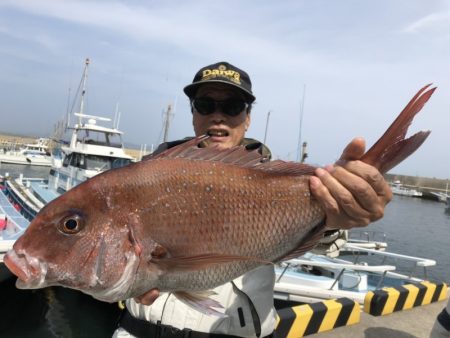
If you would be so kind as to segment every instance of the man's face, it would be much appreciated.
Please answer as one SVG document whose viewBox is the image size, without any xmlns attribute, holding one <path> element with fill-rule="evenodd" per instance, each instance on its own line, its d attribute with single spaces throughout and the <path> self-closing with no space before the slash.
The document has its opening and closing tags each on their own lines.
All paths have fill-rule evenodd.
<svg viewBox="0 0 450 338">
<path fill-rule="evenodd" d="M 236 116 L 231 116 L 224 113 L 216 106 L 214 112 L 208 115 L 203 115 L 193 108 L 193 124 L 196 137 L 206 134 L 211 137 L 205 142 L 206 146 L 215 145 L 221 149 L 226 149 L 240 144 L 250 124 L 250 114 L 244 109 Z M 223 101 L 229 99 L 234 99 L 245 100 L 244 95 L 239 90 L 227 85 L 219 83 L 202 85 L 196 92 L 195 98 L 207 98 L 219 101 Z"/>
</svg>

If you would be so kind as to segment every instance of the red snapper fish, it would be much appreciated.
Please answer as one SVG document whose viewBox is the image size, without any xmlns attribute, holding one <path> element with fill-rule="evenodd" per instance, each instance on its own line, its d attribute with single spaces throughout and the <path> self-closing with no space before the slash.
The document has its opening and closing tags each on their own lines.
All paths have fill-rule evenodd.
<svg viewBox="0 0 450 338">
<path fill-rule="evenodd" d="M 299 163 L 279 161 L 262 162 L 260 153 L 239 147 L 219 151 L 216 147 L 198 148 L 204 136 L 165 151 L 154 157 L 122 168 L 110 170 L 85 181 L 46 205 L 38 214 L 4 258 L 5 265 L 18 277 L 17 288 L 30 289 L 58 285 L 80 290 L 102 301 L 113 302 L 141 295 L 153 288 L 172 292 L 181 299 L 211 314 L 214 304 L 206 291 L 231 280 L 260 265 L 274 263 L 296 257 L 313 248 L 321 238 L 325 229 L 325 213 L 309 191 L 309 177 L 314 174 L 315 167 Z M 385 133 L 361 160 L 376 167 L 384 173 L 413 153 L 424 141 L 431 132 L 423 131 L 405 139 L 408 126 L 435 90 L 427 85 L 417 93 Z"/>
</svg>

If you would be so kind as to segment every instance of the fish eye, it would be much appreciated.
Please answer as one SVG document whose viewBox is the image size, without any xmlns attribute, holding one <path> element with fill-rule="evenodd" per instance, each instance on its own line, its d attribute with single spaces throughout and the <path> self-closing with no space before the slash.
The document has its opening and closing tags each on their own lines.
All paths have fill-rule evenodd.
<svg viewBox="0 0 450 338">
<path fill-rule="evenodd" d="M 67 219 L 64 224 L 65 229 L 67 229 L 69 231 L 75 231 L 77 229 L 78 225 L 78 221 L 76 219 L 70 218 L 72 219 Z"/>
<path fill-rule="evenodd" d="M 64 233 L 67 234 L 74 234 L 79 232 L 82 228 L 84 222 L 82 216 L 78 214 L 72 214 L 62 219 L 62 222 L 60 223 L 59 230 Z"/>
</svg>

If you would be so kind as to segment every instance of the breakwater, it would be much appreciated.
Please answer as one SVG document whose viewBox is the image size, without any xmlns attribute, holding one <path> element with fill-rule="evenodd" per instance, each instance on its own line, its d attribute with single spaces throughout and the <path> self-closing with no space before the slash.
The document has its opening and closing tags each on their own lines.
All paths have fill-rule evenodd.
<svg viewBox="0 0 450 338">
<path fill-rule="evenodd" d="M 387 181 L 392 183 L 397 180 L 401 182 L 403 186 L 421 191 L 422 192 L 446 192 L 447 189 L 450 189 L 450 179 L 428 178 L 427 177 L 411 176 L 396 174 L 385 174 L 384 176 Z"/>
<path fill-rule="evenodd" d="M 3 148 L 7 148 L 15 146 L 21 146 L 26 144 L 35 142 L 39 137 L 27 136 L 22 136 L 6 134 L 0 134 L 0 147 Z"/>
</svg>

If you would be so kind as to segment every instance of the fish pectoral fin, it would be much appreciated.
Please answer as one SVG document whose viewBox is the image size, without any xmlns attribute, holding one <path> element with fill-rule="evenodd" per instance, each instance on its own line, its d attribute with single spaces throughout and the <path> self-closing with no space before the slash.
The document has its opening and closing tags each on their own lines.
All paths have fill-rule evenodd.
<svg viewBox="0 0 450 338">
<path fill-rule="evenodd" d="M 273 264 L 272 262 L 255 257 L 250 257 L 234 255 L 220 254 L 202 254 L 204 255 L 190 256 L 186 256 L 163 258 L 162 259 L 156 258 L 152 258 L 150 262 L 157 265 L 161 269 L 181 271 L 192 271 L 200 269 L 206 268 L 212 265 L 228 263 L 239 261 L 248 261 L 257 262 L 263 264 Z"/>
<path fill-rule="evenodd" d="M 174 292 L 174 294 L 180 301 L 202 313 L 208 315 L 214 315 L 220 317 L 226 317 L 225 314 L 213 308 L 224 309 L 222 305 L 217 301 L 209 297 L 217 294 L 216 292 L 209 290 L 206 291 L 200 291 L 192 292 L 182 291 Z"/>
</svg>

